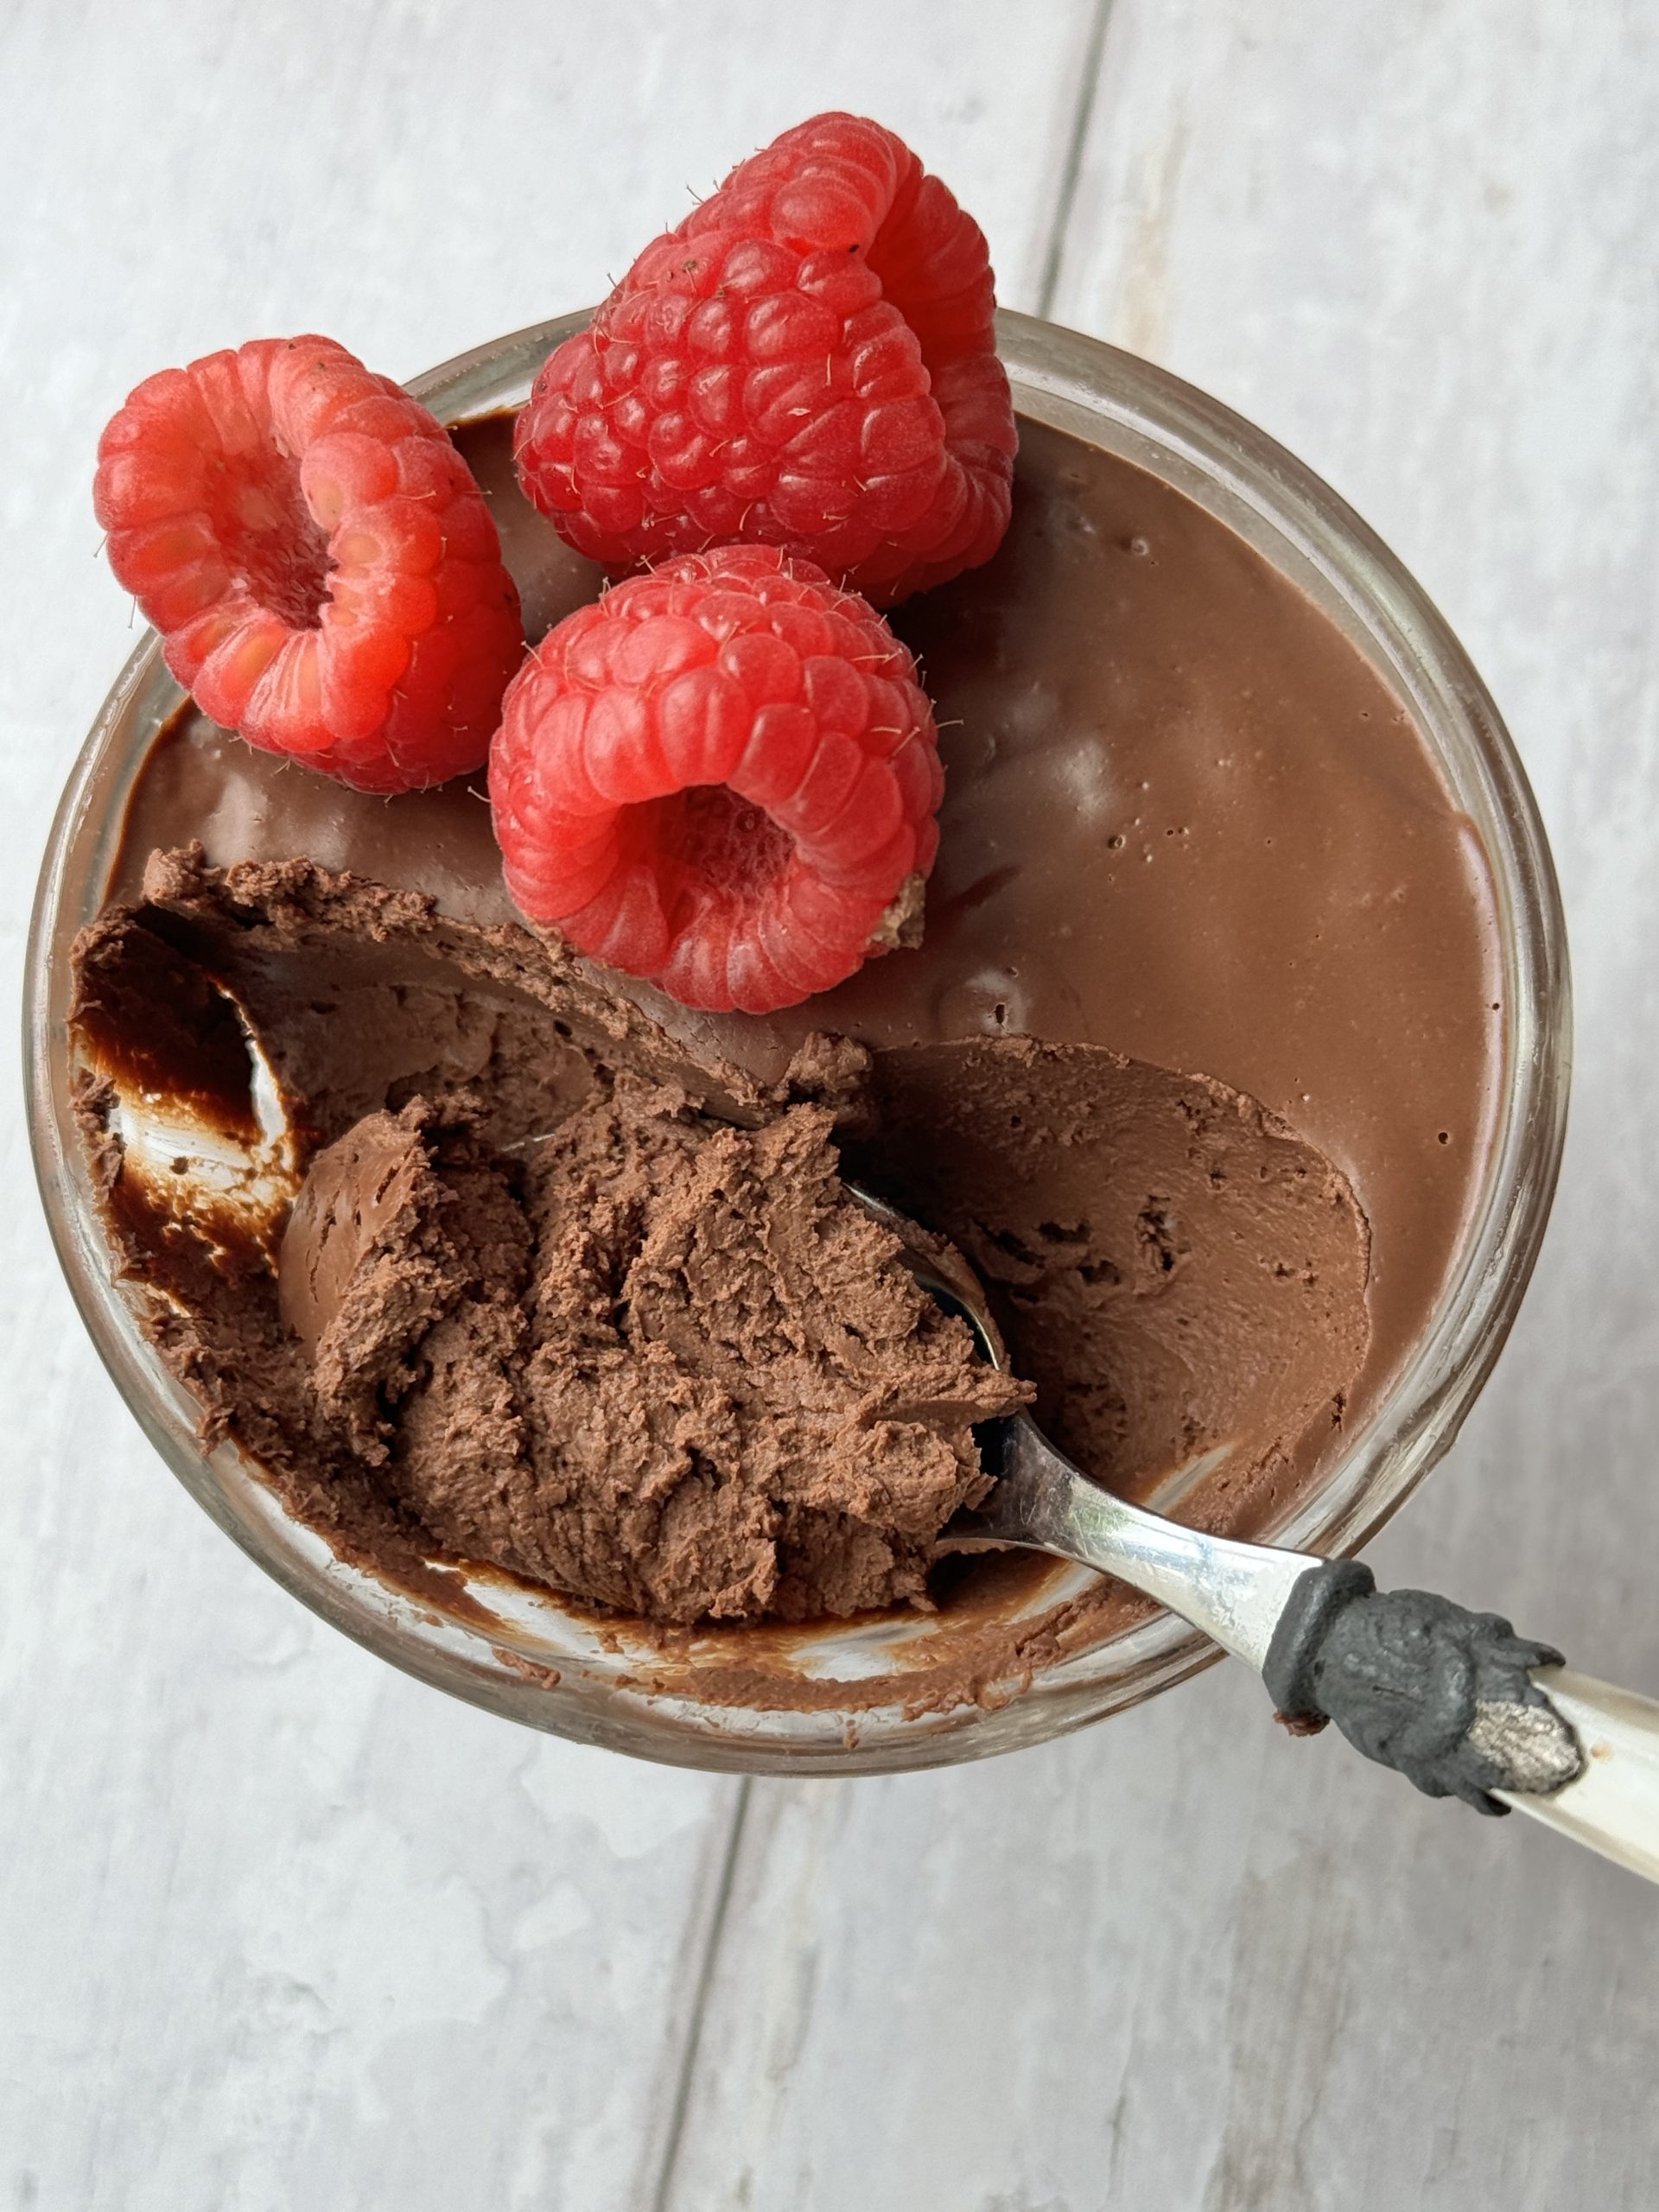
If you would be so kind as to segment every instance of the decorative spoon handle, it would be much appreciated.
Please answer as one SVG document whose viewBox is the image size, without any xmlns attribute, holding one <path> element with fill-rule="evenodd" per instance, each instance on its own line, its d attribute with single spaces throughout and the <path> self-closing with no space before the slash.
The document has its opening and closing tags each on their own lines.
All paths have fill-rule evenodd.
<svg viewBox="0 0 1659 2212">
<path fill-rule="evenodd" d="M 1366 1757 L 1398 1769 L 1429 1796 L 1457 1796 L 1484 1814 L 1519 1808 L 1647 1878 L 1659 1881 L 1659 1704 L 1567 1671 L 1554 1648 L 1518 1636 L 1502 1616 L 1472 1612 L 1429 1592 L 1379 1592 L 1368 1567 L 1209 1535 L 1128 1503 L 1087 1480 L 1023 1414 L 1001 1425 L 996 1483 L 982 1513 L 952 1525 L 971 1542 L 1020 1542 L 1071 1558 L 1124 1580 L 1177 1612 L 1262 1675 L 1282 1722 L 1296 1732 L 1313 1733 L 1332 1721 Z"/>
</svg>

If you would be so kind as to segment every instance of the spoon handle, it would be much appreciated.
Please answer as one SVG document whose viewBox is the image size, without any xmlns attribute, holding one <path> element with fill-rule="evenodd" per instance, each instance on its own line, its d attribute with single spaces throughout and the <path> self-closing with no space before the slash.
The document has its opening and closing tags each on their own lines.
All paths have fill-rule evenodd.
<svg viewBox="0 0 1659 2212">
<path fill-rule="evenodd" d="M 1022 1411 L 1001 1424 L 996 1486 L 977 1521 L 989 1536 L 1046 1549 L 1109 1573 L 1154 1597 L 1260 1673 L 1294 1586 L 1323 1564 L 1307 1554 L 1234 1541 L 1192 1529 L 1119 1498 L 1082 1475 Z"/>
<path fill-rule="evenodd" d="M 1659 1703 L 1567 1671 L 1552 1647 L 1516 1635 L 1509 1621 L 1420 1591 L 1379 1592 L 1366 1566 L 1236 1541 L 1186 1528 L 1111 1496 L 1074 1469 L 1024 1414 L 1004 1423 L 997 1484 L 980 1522 L 986 1538 L 1030 1544 L 1110 1573 L 1163 1603 L 1262 1675 L 1282 1721 L 1297 1733 L 1313 1733 L 1331 1720 L 1365 1756 L 1398 1769 L 1429 1796 L 1456 1796 L 1484 1814 L 1518 1808 L 1644 1877 L 1659 1882 Z"/>
<path fill-rule="evenodd" d="M 1650 1880 L 1659 1882 L 1659 1703 L 1560 1667 L 1541 1670 L 1535 1679 L 1554 1707 L 1575 1733 L 1585 1752 L 1583 1769 L 1577 1778 L 1548 1796 L 1497 1789 L 1503 1802 Z"/>
<path fill-rule="evenodd" d="M 1376 1592 L 1369 1570 L 1354 1562 L 1328 1562 L 1294 1587 L 1262 1672 L 1281 1714 L 1292 1726 L 1319 1727 L 1327 1717 L 1365 1755 L 1398 1769 L 1428 1795 L 1455 1795 L 1485 1814 L 1518 1809 L 1649 1880 L 1659 1881 L 1659 1703 L 1567 1670 L 1552 1648 L 1516 1636 L 1508 1621 L 1419 1591 Z"/>
</svg>

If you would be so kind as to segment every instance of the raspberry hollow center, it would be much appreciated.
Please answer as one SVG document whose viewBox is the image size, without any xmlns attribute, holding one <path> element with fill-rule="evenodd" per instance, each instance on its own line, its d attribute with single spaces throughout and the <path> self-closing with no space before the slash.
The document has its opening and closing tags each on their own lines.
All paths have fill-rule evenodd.
<svg viewBox="0 0 1659 2212">
<path fill-rule="evenodd" d="M 664 907 L 671 931 L 676 925 L 675 911 L 683 898 L 696 901 L 710 892 L 727 893 L 746 905 L 758 903 L 781 877 L 795 850 L 795 840 L 762 809 L 722 785 L 698 785 L 632 808 L 649 847 L 656 851 L 664 890 Z"/>
<path fill-rule="evenodd" d="M 216 471 L 212 511 L 215 533 L 235 584 L 292 629 L 319 628 L 331 569 L 327 539 L 310 513 L 302 493 L 297 464 L 272 442 L 257 451 L 223 456 Z"/>
</svg>

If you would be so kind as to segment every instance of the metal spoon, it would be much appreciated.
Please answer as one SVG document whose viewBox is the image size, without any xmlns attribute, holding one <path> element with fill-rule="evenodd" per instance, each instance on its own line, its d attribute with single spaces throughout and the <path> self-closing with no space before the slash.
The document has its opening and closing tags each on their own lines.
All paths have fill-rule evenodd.
<svg viewBox="0 0 1659 2212">
<path fill-rule="evenodd" d="M 1262 1675 L 1280 1715 L 1295 1732 L 1316 1732 L 1330 1719 L 1364 1755 L 1403 1771 L 1426 1794 L 1458 1796 L 1484 1813 L 1518 1808 L 1647 1878 L 1659 1882 L 1659 1703 L 1568 1671 L 1553 1647 L 1516 1637 L 1507 1621 L 1421 1592 L 1377 1592 L 1370 1570 L 1356 1561 L 1330 1560 L 1192 1530 L 1112 1495 L 1074 1467 L 1023 1411 L 993 1426 L 985 1453 L 995 1485 L 978 1510 L 957 1516 L 945 1533 L 953 1549 L 1014 1546 L 1038 1549 L 1115 1575 L 1166 1605 Z M 919 1283 L 972 1328 L 988 1360 L 1005 1370 L 1009 1362 L 981 1284 L 959 1254 L 923 1238 L 911 1221 L 870 1192 L 849 1183 L 849 1192 L 899 1238 Z"/>
</svg>

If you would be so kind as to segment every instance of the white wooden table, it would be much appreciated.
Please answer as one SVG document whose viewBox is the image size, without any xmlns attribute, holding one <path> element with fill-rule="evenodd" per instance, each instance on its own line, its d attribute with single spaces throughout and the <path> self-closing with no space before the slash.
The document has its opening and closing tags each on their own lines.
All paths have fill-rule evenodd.
<svg viewBox="0 0 1659 2212">
<path fill-rule="evenodd" d="M 974 1769 L 884 1782 L 743 1784 L 651 1769 L 524 1734 L 403 1680 L 311 1619 L 229 1547 L 165 1475 L 100 1372 L 57 1276 L 29 1183 L 15 1069 L 0 1121 L 15 1202 L 1 1286 L 7 1477 L 0 1485 L 0 2207 L 22 2212 L 1645 2212 L 1658 2201 L 1659 1896 L 1541 1832 L 1430 1804 L 1335 1745 L 1296 1745 L 1268 1724 L 1260 1686 L 1229 1669 L 1069 1743 Z M 640 241 L 750 147 L 823 105 L 872 111 L 905 133 L 985 222 L 1006 298 L 1147 353 L 1259 419 L 1345 492 L 1440 600 L 1509 715 L 1550 823 L 1570 912 L 1579 996 L 1577 1090 L 1562 1191 L 1534 1291 L 1498 1374 L 1440 1477 L 1372 1553 L 1380 1573 L 1502 1606 L 1594 1672 L 1659 1688 L 1659 1164 L 1649 1096 L 1659 1080 L 1659 16 L 1646 0 L 857 0 L 805 10 L 766 0 L 17 0 L 0 10 L 0 926 L 15 976 L 37 855 L 71 754 L 129 644 L 127 610 L 101 566 L 87 492 L 98 428 L 141 374 L 248 336 L 321 327 L 395 374 L 597 296 Z"/>
</svg>

